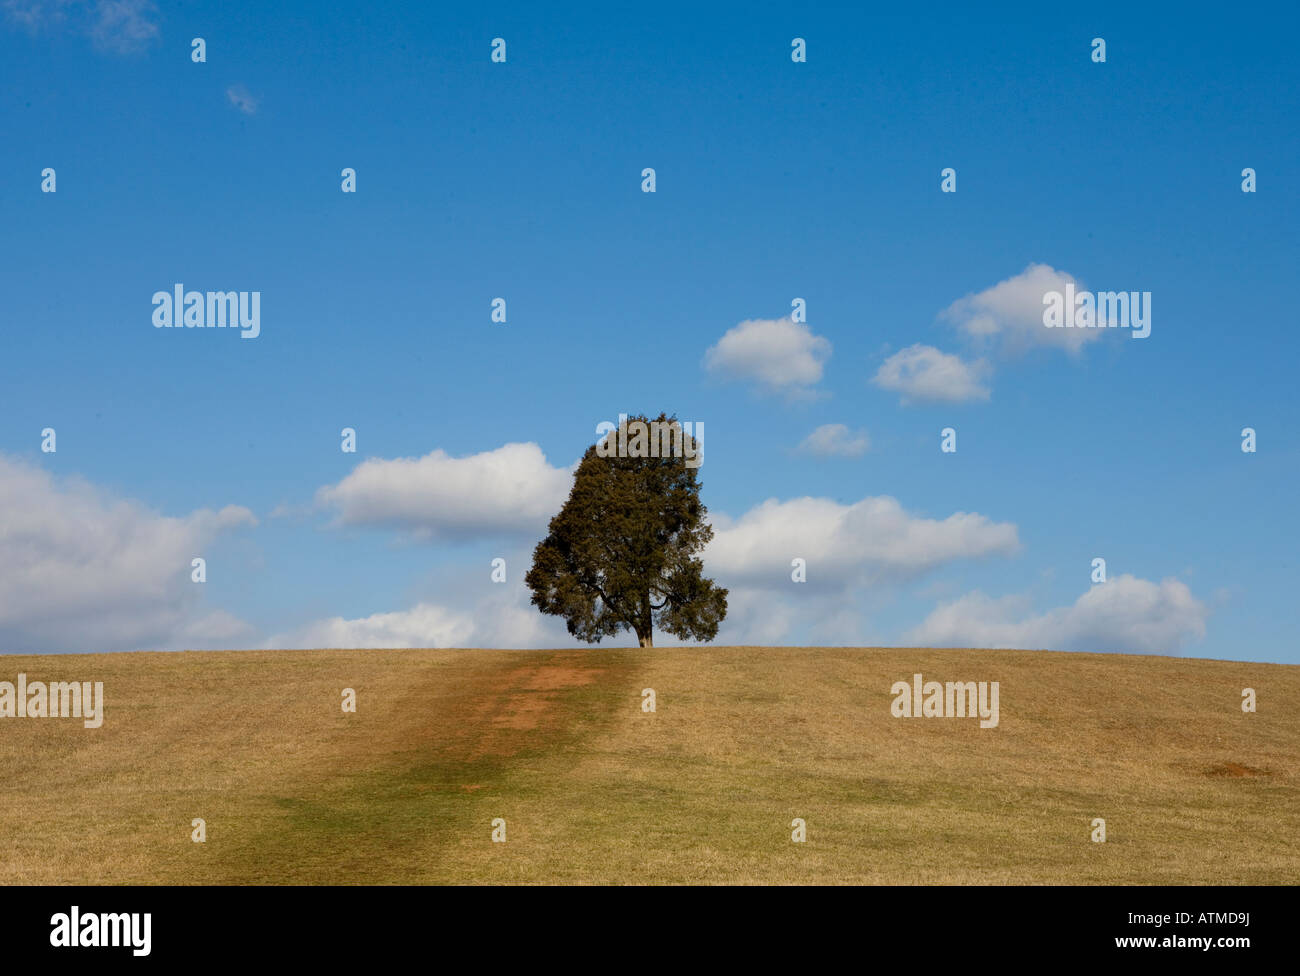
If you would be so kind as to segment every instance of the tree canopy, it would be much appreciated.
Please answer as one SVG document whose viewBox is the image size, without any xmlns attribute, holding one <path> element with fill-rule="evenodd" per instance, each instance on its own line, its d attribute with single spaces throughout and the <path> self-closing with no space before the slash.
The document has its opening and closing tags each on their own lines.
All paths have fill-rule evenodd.
<svg viewBox="0 0 1300 976">
<path fill-rule="evenodd" d="M 629 418 L 597 444 L 588 448 L 578 466 L 569 498 L 549 525 L 548 535 L 535 548 L 532 566 L 525 578 L 534 603 L 544 613 L 565 617 L 568 632 L 583 641 L 596 642 L 625 628 L 635 633 L 642 647 L 652 646 L 654 628 L 681 638 L 711 641 L 726 613 L 728 592 L 703 576 L 703 563 L 698 554 L 712 537 L 697 472 L 699 446 L 674 418 L 661 414 L 653 422 L 642 416 Z M 650 439 L 627 438 L 622 424 L 634 432 L 639 422 L 652 432 Z"/>
</svg>

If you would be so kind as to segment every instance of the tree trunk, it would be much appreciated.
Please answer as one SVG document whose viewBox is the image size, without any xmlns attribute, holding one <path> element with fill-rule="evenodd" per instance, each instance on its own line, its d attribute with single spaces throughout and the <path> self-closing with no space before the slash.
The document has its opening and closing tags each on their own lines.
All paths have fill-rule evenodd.
<svg viewBox="0 0 1300 976">
<path fill-rule="evenodd" d="M 640 648 L 653 647 L 653 627 L 652 606 L 649 590 L 644 595 L 640 608 L 641 625 L 637 630 Z"/>
</svg>

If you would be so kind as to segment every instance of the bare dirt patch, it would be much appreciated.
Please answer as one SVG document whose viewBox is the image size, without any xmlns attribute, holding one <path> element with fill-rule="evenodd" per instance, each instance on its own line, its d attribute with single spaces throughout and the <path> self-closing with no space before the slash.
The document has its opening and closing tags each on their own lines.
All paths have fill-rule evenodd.
<svg viewBox="0 0 1300 976">
<path fill-rule="evenodd" d="M 606 669 L 597 667 L 579 667 L 557 663 L 553 660 L 541 664 L 517 667 L 501 672 L 474 703 L 473 710 L 480 723 L 479 731 L 466 756 L 472 760 L 492 756 L 510 756 L 524 748 L 527 739 L 510 733 L 546 731 L 561 728 L 564 724 L 560 702 L 564 692 L 596 682 Z"/>
<path fill-rule="evenodd" d="M 566 689 L 591 684 L 602 673 L 604 669 L 570 667 L 555 665 L 533 668 L 530 673 L 522 674 L 521 686 L 529 690 L 541 691 Z M 520 674 L 528 669 L 520 669 L 514 674 Z"/>
<path fill-rule="evenodd" d="M 1214 765 L 1205 770 L 1205 775 L 1215 777 L 1236 778 L 1266 776 L 1270 775 L 1268 770 L 1260 769 L 1231 762 L 1227 762 Z"/>
</svg>

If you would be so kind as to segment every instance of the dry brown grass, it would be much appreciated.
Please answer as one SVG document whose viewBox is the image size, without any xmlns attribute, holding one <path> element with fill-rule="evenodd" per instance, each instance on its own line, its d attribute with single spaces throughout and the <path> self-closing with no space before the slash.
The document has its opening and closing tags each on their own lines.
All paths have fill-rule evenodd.
<svg viewBox="0 0 1300 976">
<path fill-rule="evenodd" d="M 0 657 L 0 680 L 103 680 L 108 707 L 103 728 L 86 731 L 77 720 L 0 719 L 0 883 L 426 883 L 528 882 L 941 883 L 1300 883 L 1300 667 L 1200 660 L 1015 651 L 771 648 L 596 649 L 585 651 L 298 651 Z M 1000 681 L 1001 726 L 984 731 L 971 719 L 894 719 L 888 687 L 920 671 L 929 679 Z M 359 713 L 345 716 L 338 707 L 344 686 L 358 690 Z M 1259 713 L 1241 713 L 1241 688 L 1257 689 Z M 1089 842 L 1093 817 L 1106 818 L 1108 843 Z M 807 820 L 808 843 L 790 842 L 791 819 Z M 189 840 L 194 817 L 207 820 L 207 843 Z M 490 842 L 494 817 L 507 820 L 507 843 Z M 657 692 L 658 712 L 641 712 L 641 690 Z"/>
</svg>

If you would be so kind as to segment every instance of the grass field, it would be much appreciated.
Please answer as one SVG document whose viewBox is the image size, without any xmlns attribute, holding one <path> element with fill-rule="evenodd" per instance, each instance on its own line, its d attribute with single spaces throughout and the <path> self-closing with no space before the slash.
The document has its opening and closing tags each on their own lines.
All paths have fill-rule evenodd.
<svg viewBox="0 0 1300 976">
<path fill-rule="evenodd" d="M 1014 651 L 709 647 L 673 649 L 190 652 L 0 658 L 0 679 L 104 681 L 107 718 L 93 731 L 74 719 L 0 719 L 0 882 L 5 883 L 964 883 L 1299 883 L 1300 861 L 1300 667 L 1169 658 Z M 976 719 L 892 718 L 890 686 L 918 672 L 935 679 L 999 681 L 1000 725 L 983 730 Z M 355 688 L 359 710 L 345 715 L 340 706 L 342 688 Z M 1257 714 L 1240 709 L 1245 686 L 1258 692 Z M 1090 841 L 1095 816 L 1106 819 L 1106 843 Z M 794 817 L 807 821 L 807 842 L 790 840 Z M 206 820 L 206 843 L 191 841 L 192 819 Z M 506 820 L 506 842 L 492 842 L 493 818 Z M 656 690 L 657 711 L 641 710 L 645 688 Z"/>
</svg>

